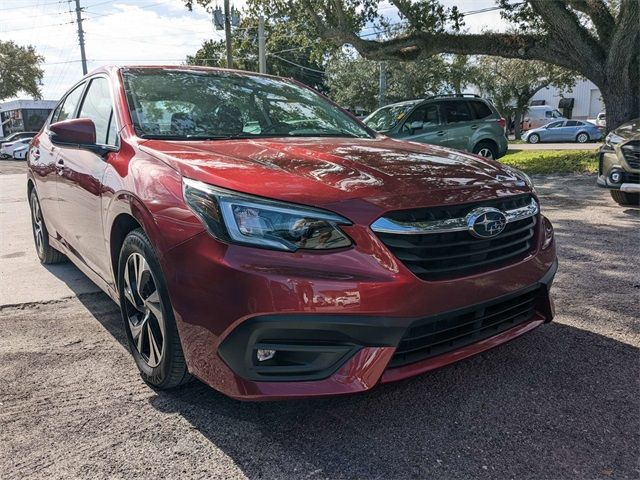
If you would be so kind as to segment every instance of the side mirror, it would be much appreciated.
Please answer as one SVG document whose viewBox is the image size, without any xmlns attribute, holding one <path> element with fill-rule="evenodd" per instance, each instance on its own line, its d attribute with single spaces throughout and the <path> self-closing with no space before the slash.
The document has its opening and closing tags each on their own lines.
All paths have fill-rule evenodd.
<svg viewBox="0 0 640 480">
<path fill-rule="evenodd" d="M 86 118 L 77 118 L 63 121 L 51 124 L 49 127 L 51 133 L 50 138 L 53 143 L 65 145 L 74 145 L 83 146 L 96 144 L 96 129 L 93 121 Z"/>
<path fill-rule="evenodd" d="M 77 118 L 54 123 L 49 126 L 51 142 L 57 145 L 86 149 L 101 155 L 113 150 L 108 147 L 96 144 L 96 128 L 94 123 L 91 119 L 85 118 Z"/>
</svg>

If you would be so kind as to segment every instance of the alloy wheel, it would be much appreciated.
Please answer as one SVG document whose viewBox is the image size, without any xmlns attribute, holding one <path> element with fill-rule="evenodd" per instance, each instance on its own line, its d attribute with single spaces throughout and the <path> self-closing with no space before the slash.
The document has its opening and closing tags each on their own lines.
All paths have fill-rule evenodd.
<svg viewBox="0 0 640 480">
<path fill-rule="evenodd" d="M 134 346 L 149 367 L 153 368 L 159 365 L 165 353 L 165 345 L 166 331 L 161 297 L 157 288 L 157 283 L 147 261 L 141 253 L 132 253 L 126 261 L 124 275 L 124 283 L 125 311 Z"/>
<path fill-rule="evenodd" d="M 582 133 L 578 135 L 577 140 L 580 143 L 586 143 L 588 139 L 588 136 L 584 133 Z"/>
<path fill-rule="evenodd" d="M 494 158 L 491 149 L 490 149 L 486 147 L 482 147 L 478 152 L 479 155 L 486 158 L 491 159 L 493 159 Z"/>
<path fill-rule="evenodd" d="M 534 134 L 532 134 L 529 138 L 529 143 L 534 144 L 538 143 L 539 139 L 538 135 Z"/>
<path fill-rule="evenodd" d="M 32 216 L 32 224 L 36 246 L 39 255 L 41 258 L 44 254 L 44 225 L 41 211 L 38 200 L 34 195 L 31 202 Z"/>
</svg>

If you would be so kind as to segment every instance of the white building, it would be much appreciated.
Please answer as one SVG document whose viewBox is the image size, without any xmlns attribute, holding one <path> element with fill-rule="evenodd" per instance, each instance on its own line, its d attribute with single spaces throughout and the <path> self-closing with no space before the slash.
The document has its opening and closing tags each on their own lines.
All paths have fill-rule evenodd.
<svg viewBox="0 0 640 480">
<path fill-rule="evenodd" d="M 52 109 L 57 105 L 58 101 L 42 100 L 14 100 L 9 102 L 0 103 L 0 138 L 2 138 L 16 132 L 27 131 L 39 131 Z"/>
<path fill-rule="evenodd" d="M 595 119 L 598 113 L 604 110 L 604 104 L 598 87 L 589 80 L 584 79 L 576 82 L 576 85 L 571 89 L 562 90 L 552 87 L 541 90 L 532 98 L 532 102 L 544 100 L 544 104 L 558 108 L 560 99 L 563 98 L 574 98 L 574 103 L 572 113 L 572 118 L 581 119 Z M 562 113 L 562 108 L 559 109 Z"/>
</svg>

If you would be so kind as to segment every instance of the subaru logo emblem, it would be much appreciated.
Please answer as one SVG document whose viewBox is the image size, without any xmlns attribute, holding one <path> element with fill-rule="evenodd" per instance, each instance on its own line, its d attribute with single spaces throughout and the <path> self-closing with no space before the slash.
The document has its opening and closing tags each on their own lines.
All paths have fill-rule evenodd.
<svg viewBox="0 0 640 480">
<path fill-rule="evenodd" d="M 504 213 L 498 209 L 485 207 L 487 208 L 479 208 L 472 211 L 467 215 L 467 226 L 470 234 L 478 238 L 488 238 L 493 237 L 501 233 L 507 225 L 507 219 Z"/>
</svg>

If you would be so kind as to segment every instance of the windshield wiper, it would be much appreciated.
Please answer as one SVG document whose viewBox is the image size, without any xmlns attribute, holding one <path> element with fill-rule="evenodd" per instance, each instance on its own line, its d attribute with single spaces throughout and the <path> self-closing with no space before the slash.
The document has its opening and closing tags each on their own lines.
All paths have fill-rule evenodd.
<svg viewBox="0 0 640 480">
<path fill-rule="evenodd" d="M 245 135 L 231 135 L 233 134 L 225 135 L 165 135 L 145 134 L 140 136 L 140 137 L 144 139 L 163 140 L 216 140 L 239 139 L 246 139 L 252 137 Z"/>
</svg>

